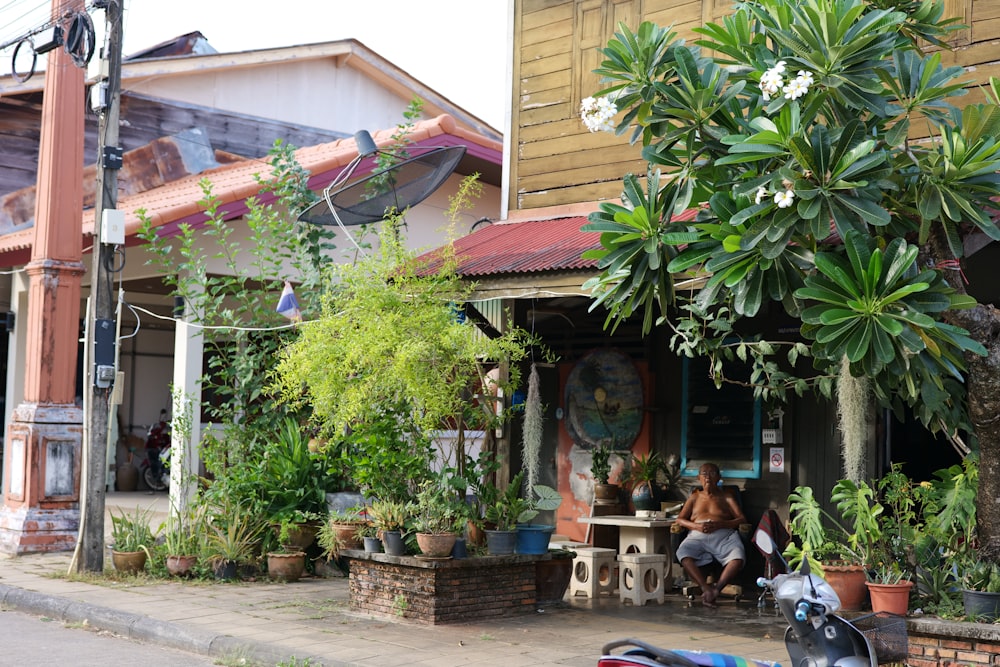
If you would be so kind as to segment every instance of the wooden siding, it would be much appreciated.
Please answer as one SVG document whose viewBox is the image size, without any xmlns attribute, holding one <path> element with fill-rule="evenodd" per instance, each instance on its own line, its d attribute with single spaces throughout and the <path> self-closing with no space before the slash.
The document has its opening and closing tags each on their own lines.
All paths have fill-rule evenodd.
<svg viewBox="0 0 1000 667">
<path fill-rule="evenodd" d="M 718 21 L 732 10 L 731 0 L 516 0 L 514 18 L 513 109 L 510 133 L 514 154 L 510 167 L 511 186 L 507 203 L 511 211 L 614 199 L 621 195 L 621 176 L 629 172 L 645 173 L 645 164 L 639 158 L 639 148 L 628 144 L 628 137 L 588 132 L 578 117 L 580 101 L 599 88 L 598 77 L 591 71 L 600 65 L 599 49 L 614 35 L 619 20 L 634 28 L 644 19 L 672 27 L 689 43 L 697 37 L 691 30 L 710 21 Z M 965 66 L 974 82 L 960 103 L 977 103 L 984 99 L 979 84 L 1000 73 L 1000 3 L 996 0 L 945 0 L 945 15 L 958 17 L 966 28 L 953 35 L 952 50 L 943 53 L 944 64 Z M 914 137 L 920 136 L 920 123 L 914 122 Z"/>
</svg>

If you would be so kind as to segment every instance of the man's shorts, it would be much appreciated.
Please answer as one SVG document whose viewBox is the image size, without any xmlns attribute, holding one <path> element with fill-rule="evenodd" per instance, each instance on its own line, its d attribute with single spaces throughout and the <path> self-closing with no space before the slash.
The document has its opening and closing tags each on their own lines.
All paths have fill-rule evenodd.
<svg viewBox="0 0 1000 667">
<path fill-rule="evenodd" d="M 704 533 L 691 530 L 678 547 L 676 555 L 677 560 L 681 561 L 685 558 L 694 558 L 697 565 L 702 566 L 710 564 L 714 559 L 725 565 L 734 559 L 746 560 L 744 547 L 737 531 L 733 529 L 721 529 L 710 533 Z"/>
</svg>

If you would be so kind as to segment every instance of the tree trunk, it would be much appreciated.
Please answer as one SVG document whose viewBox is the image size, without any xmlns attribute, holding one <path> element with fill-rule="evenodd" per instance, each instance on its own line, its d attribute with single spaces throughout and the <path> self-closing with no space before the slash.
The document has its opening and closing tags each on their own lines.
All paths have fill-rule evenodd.
<svg viewBox="0 0 1000 667">
<path fill-rule="evenodd" d="M 972 309 L 947 311 L 946 320 L 969 331 L 971 337 L 986 348 L 988 354 L 984 357 L 969 353 L 965 355 L 967 365 L 966 382 L 968 410 L 979 448 L 979 487 L 976 501 L 977 517 L 978 552 L 983 559 L 1000 563 L 1000 314 L 992 305 L 984 304 Z M 927 247 L 922 249 L 933 266 L 952 258 L 942 237 L 940 226 L 936 225 Z M 961 294 L 967 294 L 961 271 L 945 271 L 945 280 Z"/>
<path fill-rule="evenodd" d="M 962 322 L 974 338 L 987 348 L 988 356 L 968 355 L 967 396 L 970 416 L 979 446 L 979 486 L 977 498 L 977 529 L 980 555 L 987 560 L 1000 561 L 1000 337 L 1000 318 L 995 308 L 987 305 L 962 314 L 956 321 Z M 973 317 L 964 317 L 968 313 Z"/>
</svg>

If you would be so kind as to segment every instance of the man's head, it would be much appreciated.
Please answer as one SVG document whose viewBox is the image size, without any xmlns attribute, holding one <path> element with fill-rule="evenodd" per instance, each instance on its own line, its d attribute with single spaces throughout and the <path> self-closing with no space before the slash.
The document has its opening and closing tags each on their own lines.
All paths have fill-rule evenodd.
<svg viewBox="0 0 1000 667">
<path fill-rule="evenodd" d="M 698 477 L 704 488 L 717 485 L 721 478 L 721 474 L 718 466 L 713 463 L 705 463 L 700 467 Z"/>
</svg>

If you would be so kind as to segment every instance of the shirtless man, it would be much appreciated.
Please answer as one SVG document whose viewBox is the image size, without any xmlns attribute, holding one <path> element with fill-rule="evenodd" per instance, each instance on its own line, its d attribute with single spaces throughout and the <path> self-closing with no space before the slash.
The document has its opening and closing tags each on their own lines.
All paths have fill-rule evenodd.
<svg viewBox="0 0 1000 667">
<path fill-rule="evenodd" d="M 675 523 L 690 531 L 678 547 L 676 555 L 686 573 L 702 589 L 702 603 L 713 608 L 719 593 L 741 570 L 745 561 L 745 551 L 737 530 L 746 520 L 734 494 L 718 486 L 721 476 L 717 464 L 707 463 L 701 466 L 698 477 L 703 489 L 694 491 L 684 505 Z M 707 583 L 699 567 L 711 563 L 713 559 L 723 564 L 723 571 L 714 586 Z"/>
</svg>

